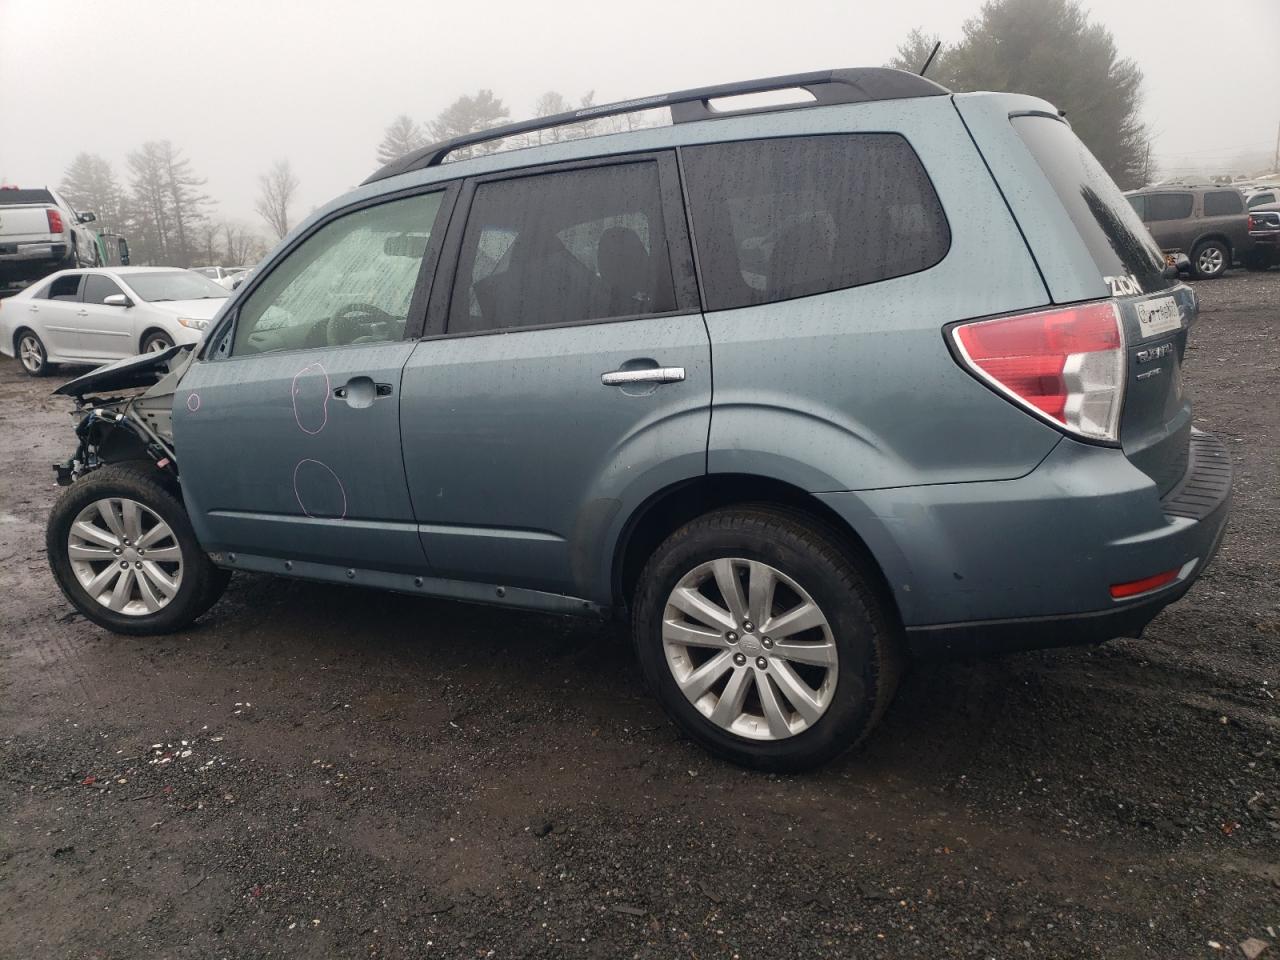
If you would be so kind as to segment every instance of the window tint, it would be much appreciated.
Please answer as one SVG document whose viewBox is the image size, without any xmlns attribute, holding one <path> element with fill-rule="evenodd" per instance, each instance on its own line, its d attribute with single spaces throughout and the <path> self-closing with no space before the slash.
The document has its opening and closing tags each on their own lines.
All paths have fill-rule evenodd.
<svg viewBox="0 0 1280 960">
<path fill-rule="evenodd" d="M 1110 177 L 1066 122 L 1037 114 L 1011 117 L 1011 124 L 1041 169 L 1102 276 L 1134 275 L 1144 290 L 1160 289 L 1173 283 L 1164 277 L 1164 259 L 1146 227 Z M 1152 195 L 1143 198 L 1146 207 L 1145 220 L 1152 221 Z M 1190 198 L 1187 194 L 1187 212 L 1190 213 Z"/>
<path fill-rule="evenodd" d="M 1147 221 L 1157 221 L 1183 219 L 1191 216 L 1193 197 L 1188 193 L 1165 193 L 1147 195 Z"/>
<path fill-rule="evenodd" d="M 1238 192 L 1232 190 L 1206 193 L 1203 198 L 1203 208 L 1205 216 L 1216 216 L 1242 213 L 1244 209 L 1242 198 Z"/>
<path fill-rule="evenodd" d="M 232 352 L 241 355 L 279 350 L 397 340 L 403 337 L 413 293 L 443 194 L 433 193 L 384 203 L 345 215 L 321 227 L 275 267 L 240 309 Z"/>
<path fill-rule="evenodd" d="M 1146 210 L 1145 196 L 1130 196 L 1126 198 L 1130 205 L 1140 218 L 1144 218 Z"/>
<path fill-rule="evenodd" d="M 476 189 L 461 250 L 449 318 L 450 333 L 645 315 L 675 310 L 675 299 L 663 217 L 657 163 L 645 161 L 482 183 Z"/>
<path fill-rule="evenodd" d="M 1264 204 L 1276 203 L 1278 195 L 1273 192 L 1262 192 L 1250 196 L 1247 200 L 1247 207 L 1252 208 Z"/>
<path fill-rule="evenodd" d="M 112 279 L 103 275 L 94 274 L 86 277 L 83 298 L 83 302 L 94 304 L 103 304 L 107 296 L 124 293 Z"/>
<path fill-rule="evenodd" d="M 66 301 L 78 301 L 80 284 L 82 279 L 82 275 L 72 275 L 58 278 L 53 281 L 43 294 L 48 299 Z"/>
<path fill-rule="evenodd" d="M 906 140 L 896 134 L 852 134 L 748 141 L 687 147 L 682 152 L 707 306 L 714 310 L 778 301 L 887 279 L 920 271 L 940 261 L 950 245 L 949 227 L 926 172 Z"/>
</svg>

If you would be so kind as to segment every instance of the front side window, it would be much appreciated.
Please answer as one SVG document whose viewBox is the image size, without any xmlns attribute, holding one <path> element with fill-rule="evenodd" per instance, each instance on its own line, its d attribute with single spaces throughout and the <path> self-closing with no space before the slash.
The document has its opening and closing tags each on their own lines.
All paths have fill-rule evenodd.
<svg viewBox="0 0 1280 960">
<path fill-rule="evenodd" d="M 124 293 L 113 280 L 103 275 L 94 274 L 88 276 L 85 281 L 85 287 L 82 301 L 89 304 L 104 304 L 106 296 Z"/>
<path fill-rule="evenodd" d="M 1165 193 L 1147 195 L 1147 221 L 1160 221 L 1182 219 L 1190 217 L 1192 212 L 1193 198 L 1190 193 Z"/>
<path fill-rule="evenodd" d="M 676 309 L 656 162 L 644 161 L 480 183 L 476 189 L 461 250 L 449 318 L 449 333 L 651 315 Z"/>
<path fill-rule="evenodd" d="M 443 195 L 437 192 L 382 203 L 341 216 L 318 229 L 280 261 L 240 308 L 234 336 L 232 355 L 247 355 L 284 350 L 400 340 L 404 336 L 410 305 Z"/>
<path fill-rule="evenodd" d="M 1205 216 L 1219 216 L 1243 213 L 1244 209 L 1242 195 L 1231 189 L 1230 191 L 1218 191 L 1204 194 L 1203 207 Z"/>
<path fill-rule="evenodd" d="M 901 135 L 879 133 L 797 137 L 694 146 L 682 149 L 694 229 L 708 308 L 715 310 L 779 301 L 888 279 L 921 271 L 941 261 L 950 245 L 949 228 L 936 193 L 915 152 Z"/>
</svg>

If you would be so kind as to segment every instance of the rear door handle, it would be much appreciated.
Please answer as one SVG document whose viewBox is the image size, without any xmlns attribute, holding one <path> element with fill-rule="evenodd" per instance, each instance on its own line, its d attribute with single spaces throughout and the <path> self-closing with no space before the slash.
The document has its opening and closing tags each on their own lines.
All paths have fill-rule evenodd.
<svg viewBox="0 0 1280 960">
<path fill-rule="evenodd" d="M 605 385 L 625 385 L 639 383 L 668 383 L 685 381 L 686 376 L 685 369 L 681 367 L 658 367 L 629 370 L 617 370 L 601 374 L 601 382 Z"/>
</svg>

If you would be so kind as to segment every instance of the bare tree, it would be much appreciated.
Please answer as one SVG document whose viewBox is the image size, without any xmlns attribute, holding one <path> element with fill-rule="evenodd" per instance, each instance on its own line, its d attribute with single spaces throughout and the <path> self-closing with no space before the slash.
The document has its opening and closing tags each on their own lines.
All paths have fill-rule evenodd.
<svg viewBox="0 0 1280 960">
<path fill-rule="evenodd" d="M 376 161 L 384 165 L 426 145 L 426 138 L 420 126 L 407 115 L 401 113 L 386 129 L 384 137 L 377 150 Z"/>
<path fill-rule="evenodd" d="M 255 210 L 266 222 L 278 241 L 286 236 L 290 228 L 289 208 L 298 187 L 298 181 L 291 168 L 290 162 L 286 159 L 277 161 L 269 171 L 259 177 L 260 194 L 255 204 Z"/>
</svg>

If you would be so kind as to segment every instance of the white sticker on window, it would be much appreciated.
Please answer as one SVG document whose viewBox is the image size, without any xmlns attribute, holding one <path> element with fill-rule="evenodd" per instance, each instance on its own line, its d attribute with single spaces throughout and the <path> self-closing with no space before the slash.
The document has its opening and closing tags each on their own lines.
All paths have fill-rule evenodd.
<svg viewBox="0 0 1280 960">
<path fill-rule="evenodd" d="M 1180 329 L 1181 325 L 1181 316 L 1174 297 L 1162 297 L 1156 299 L 1138 302 L 1134 304 L 1137 314 L 1141 331 L 1144 338 Z"/>
</svg>

